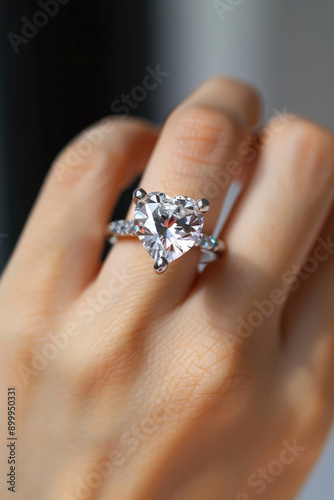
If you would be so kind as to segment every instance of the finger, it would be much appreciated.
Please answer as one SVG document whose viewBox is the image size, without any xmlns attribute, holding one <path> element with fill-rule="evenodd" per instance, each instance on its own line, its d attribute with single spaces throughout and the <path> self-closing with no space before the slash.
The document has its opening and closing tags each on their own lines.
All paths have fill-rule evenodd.
<svg viewBox="0 0 334 500">
<path fill-rule="evenodd" d="M 104 232 L 106 223 L 121 191 L 136 177 L 146 164 L 156 139 L 156 134 L 153 128 L 146 122 L 133 119 L 106 119 L 81 134 L 70 143 L 54 162 L 4 278 L 11 282 L 15 289 L 15 277 L 23 277 L 30 293 L 37 287 L 54 294 L 56 292 L 63 301 L 69 296 L 77 294 L 96 274 L 104 241 Z"/>
<path fill-rule="evenodd" d="M 226 191 L 234 173 L 229 173 L 228 168 L 238 159 L 238 146 L 246 137 L 251 126 L 257 121 L 259 112 L 259 101 L 254 91 L 240 82 L 219 78 L 215 78 L 205 83 L 174 111 L 167 121 L 145 172 L 141 185 L 147 192 L 162 191 L 170 196 L 183 195 L 196 199 L 203 197 L 209 198 L 211 205 L 210 211 L 205 215 L 204 232 L 212 232 L 219 213 Z M 171 264 L 167 272 L 162 276 L 155 276 L 152 269 L 154 263 L 137 242 L 124 242 L 119 240 L 104 267 L 129 268 L 136 284 L 136 293 L 140 289 L 141 295 L 147 297 L 155 297 L 155 300 L 163 301 L 160 292 L 169 298 L 168 304 L 174 303 L 182 297 L 192 282 L 197 272 L 198 255 L 195 250 Z M 133 206 L 129 216 L 133 217 Z"/>
<path fill-rule="evenodd" d="M 321 408 L 322 414 L 328 416 L 331 422 L 334 409 L 334 392 L 331 381 L 334 375 L 334 311 L 333 307 L 334 287 L 334 210 L 333 210 L 312 250 L 302 263 L 302 269 L 296 278 L 284 312 L 283 320 L 285 345 L 282 372 L 296 375 L 292 378 L 298 382 L 298 373 L 306 374 L 301 380 L 299 391 L 294 390 L 293 392 L 301 397 L 309 393 L 318 394 L 322 401 Z M 292 394 L 292 385 L 289 393 Z"/>
<path fill-rule="evenodd" d="M 300 436 L 300 440 L 307 449 L 307 456 L 311 459 L 308 469 L 312 466 L 319 455 L 333 423 L 334 407 L 334 393 L 332 381 L 334 374 L 334 311 L 333 307 L 334 285 L 334 211 L 333 209 L 320 235 L 308 256 L 303 261 L 302 271 L 296 277 L 292 290 L 285 308 L 282 321 L 284 338 L 284 347 L 278 368 L 281 390 L 286 403 L 290 406 L 294 414 L 295 428 Z"/>
<path fill-rule="evenodd" d="M 212 287 L 210 292 L 214 298 L 220 292 L 220 298 L 230 311 L 235 311 L 235 306 L 244 308 L 245 315 L 256 310 L 259 317 L 259 303 L 265 300 L 272 303 L 271 312 L 279 312 L 278 302 L 281 306 L 289 292 L 291 281 L 289 274 L 290 270 L 299 265 L 312 246 L 332 206 L 334 195 L 334 140 L 330 132 L 306 121 L 295 119 L 282 130 L 273 136 L 272 140 L 262 153 L 258 167 L 238 206 L 232 215 L 224 235 L 229 251 L 225 258 L 206 271 L 206 278 L 211 281 Z M 262 320 L 266 319 L 266 312 L 263 316 Z"/>
<path fill-rule="evenodd" d="M 239 158 L 238 148 L 248 135 L 250 128 L 259 120 L 260 106 L 259 97 L 253 89 L 238 81 L 222 78 L 215 78 L 206 82 L 175 110 L 168 120 L 141 183 L 148 192 L 154 191 L 157 185 L 172 197 L 183 193 L 195 199 L 202 197 L 210 198 L 210 210 L 206 216 L 205 225 L 206 230 L 211 232 L 214 228 L 227 190 L 231 181 L 241 172 L 233 163 Z"/>
</svg>

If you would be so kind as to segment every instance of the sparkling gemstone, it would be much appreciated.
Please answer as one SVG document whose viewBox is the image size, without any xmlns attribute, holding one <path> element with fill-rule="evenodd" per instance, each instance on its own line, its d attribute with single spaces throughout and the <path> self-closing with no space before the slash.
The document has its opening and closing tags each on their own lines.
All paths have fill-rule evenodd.
<svg viewBox="0 0 334 500">
<path fill-rule="evenodd" d="M 156 261 L 161 257 L 165 257 L 169 263 L 177 259 L 201 241 L 204 218 L 196 204 L 195 200 L 188 197 L 180 196 L 171 198 L 163 193 L 157 192 L 153 192 L 148 194 L 145 198 L 137 203 L 134 216 L 136 233 L 145 248 L 152 258 Z"/>
</svg>

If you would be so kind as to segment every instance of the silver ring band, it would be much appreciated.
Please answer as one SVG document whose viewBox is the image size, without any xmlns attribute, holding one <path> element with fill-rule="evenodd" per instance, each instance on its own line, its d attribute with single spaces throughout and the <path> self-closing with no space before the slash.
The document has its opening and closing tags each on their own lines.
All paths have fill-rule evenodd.
<svg viewBox="0 0 334 500">
<path fill-rule="evenodd" d="M 106 238 L 119 237 L 133 237 L 137 235 L 135 228 L 135 220 L 116 220 L 108 224 L 106 228 Z M 225 244 L 222 240 L 213 238 L 211 235 L 203 234 L 201 238 L 200 243 L 195 246 L 198 247 L 203 251 L 208 251 L 217 254 L 217 256 L 223 254 L 225 250 Z"/>
</svg>

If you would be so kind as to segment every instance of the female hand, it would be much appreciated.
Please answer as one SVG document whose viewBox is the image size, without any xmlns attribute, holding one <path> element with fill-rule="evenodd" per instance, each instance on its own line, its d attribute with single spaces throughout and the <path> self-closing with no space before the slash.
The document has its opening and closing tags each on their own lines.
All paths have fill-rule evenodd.
<svg viewBox="0 0 334 500">
<path fill-rule="evenodd" d="M 217 77 L 205 83 L 169 116 L 156 144 L 156 129 L 143 120 L 113 119 L 101 122 L 72 142 L 55 161 L 17 247 L 1 281 L 0 298 L 2 404 L 7 405 L 8 388 L 15 388 L 17 441 L 10 441 L 16 450 L 15 471 L 8 462 L 11 447 L 2 446 L 2 498 L 12 498 L 12 476 L 19 500 L 222 500 L 251 500 L 263 492 L 268 500 L 293 499 L 316 459 L 331 425 L 333 413 L 334 335 L 333 291 L 334 287 L 334 139 L 330 132 L 295 116 L 276 117 L 261 135 L 262 141 L 250 142 L 250 129 L 259 119 L 259 102 L 255 92 L 240 82 Z M 119 240 L 101 267 L 100 260 L 106 224 L 121 192 L 148 163 L 141 185 L 147 192 L 159 190 L 168 194 L 210 198 L 211 209 L 205 217 L 205 233 L 212 233 L 230 182 L 242 177 L 246 186 L 222 233 L 229 251 L 197 275 L 198 252 L 194 250 L 170 265 L 166 273 L 158 276 L 151 270 L 153 262 L 136 239 Z M 8 437 L 6 411 L 2 411 L 2 428 Z"/>
</svg>

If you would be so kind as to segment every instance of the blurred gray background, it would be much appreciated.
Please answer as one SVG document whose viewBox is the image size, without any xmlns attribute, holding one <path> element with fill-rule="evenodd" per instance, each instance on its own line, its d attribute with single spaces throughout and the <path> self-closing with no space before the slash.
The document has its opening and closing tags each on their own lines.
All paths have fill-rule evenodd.
<svg viewBox="0 0 334 500">
<path fill-rule="evenodd" d="M 316 121 L 334 130 L 334 0 L 237 0 L 217 2 L 210 0 L 152 0 L 151 31 L 154 37 L 151 45 L 152 59 L 160 63 L 163 70 L 171 72 L 167 84 L 160 87 L 153 97 L 151 113 L 156 120 L 162 120 L 170 110 L 192 90 L 205 79 L 216 74 L 227 74 L 246 80 L 256 86 L 262 93 L 265 106 L 263 119 L 268 120 L 275 110 L 297 113 Z M 333 497 L 334 483 L 333 465 L 334 461 L 334 431 L 322 456 L 298 500 L 328 499 Z M 224 12 L 223 3 L 231 8 Z"/>
</svg>

